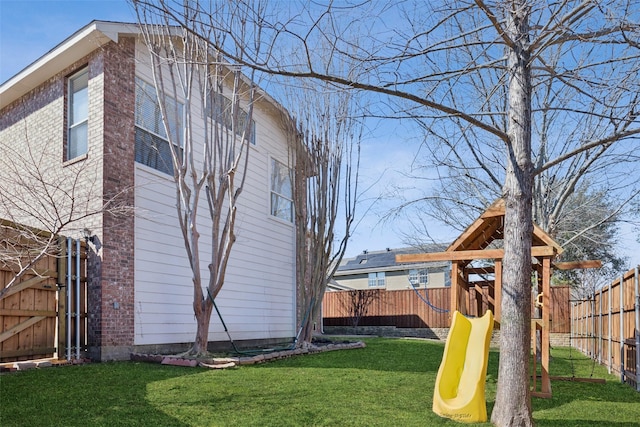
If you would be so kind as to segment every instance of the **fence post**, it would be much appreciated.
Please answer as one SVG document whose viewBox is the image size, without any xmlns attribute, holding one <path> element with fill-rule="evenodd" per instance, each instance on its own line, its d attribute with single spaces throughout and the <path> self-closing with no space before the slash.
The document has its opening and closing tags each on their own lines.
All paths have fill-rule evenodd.
<svg viewBox="0 0 640 427">
<path fill-rule="evenodd" d="M 639 266 L 636 266 L 634 275 L 635 281 L 635 332 L 636 354 L 636 390 L 640 392 L 640 327 L 640 289 Z"/>
<path fill-rule="evenodd" d="M 595 360 L 597 356 L 596 353 L 596 349 L 598 345 L 596 338 L 596 320 L 595 297 L 595 292 L 594 290 L 590 304 L 590 313 L 589 318 L 590 316 L 591 331 L 592 339 L 590 339 L 591 343 L 591 358 Z"/>
<path fill-rule="evenodd" d="M 612 348 L 612 336 L 613 332 L 612 315 L 612 301 L 613 291 L 612 289 L 613 283 L 610 283 L 608 290 L 608 363 L 607 361 L 608 369 L 608 373 L 611 374 L 613 365 Z"/>
<path fill-rule="evenodd" d="M 620 331 L 620 360 L 621 382 L 624 383 L 625 381 L 625 368 L 624 357 L 625 359 L 624 348 L 625 341 L 624 334 L 624 272 L 620 278 L 620 291 L 619 295 L 620 301 L 619 315 Z"/>
<path fill-rule="evenodd" d="M 599 335 L 598 350 L 598 363 L 603 365 L 603 326 L 602 309 L 603 301 L 602 303 L 603 295 L 603 288 L 600 288 L 600 295 L 598 307 L 599 312 L 598 317 L 599 315 L 599 324 L 598 331 Z"/>
<path fill-rule="evenodd" d="M 575 303 L 574 302 L 570 302 L 570 306 L 571 310 L 570 315 L 570 327 L 569 342 L 569 346 L 574 346 L 574 341 L 573 337 L 577 334 L 574 331 L 574 324 L 577 324 L 574 320 L 575 307 Z"/>
</svg>

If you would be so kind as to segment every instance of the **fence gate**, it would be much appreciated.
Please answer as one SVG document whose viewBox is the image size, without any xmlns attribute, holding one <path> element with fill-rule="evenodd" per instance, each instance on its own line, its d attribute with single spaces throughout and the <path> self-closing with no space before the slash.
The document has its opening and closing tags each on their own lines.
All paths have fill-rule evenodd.
<svg viewBox="0 0 640 427">
<path fill-rule="evenodd" d="M 20 282 L 13 285 L 0 297 L 0 363 L 22 361 L 46 358 L 71 359 L 83 357 L 87 344 L 87 323 L 86 258 L 85 243 L 68 238 L 61 238 L 60 256 L 53 255 L 42 258 Z M 0 266 L 0 290 L 4 289 L 17 272 L 3 262 Z"/>
</svg>

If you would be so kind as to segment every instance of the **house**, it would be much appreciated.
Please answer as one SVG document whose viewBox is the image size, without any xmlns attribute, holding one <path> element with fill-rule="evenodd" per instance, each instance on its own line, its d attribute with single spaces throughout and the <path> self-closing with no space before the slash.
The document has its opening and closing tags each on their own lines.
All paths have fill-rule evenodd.
<svg viewBox="0 0 640 427">
<path fill-rule="evenodd" d="M 334 286 L 329 285 L 331 290 L 357 289 L 380 289 L 393 290 L 406 289 L 411 287 L 418 288 L 430 288 L 450 286 L 450 262 L 446 261 L 406 264 L 396 263 L 396 255 L 403 254 L 412 254 L 428 252 L 438 252 L 444 249 L 444 245 L 433 244 L 426 247 L 414 248 L 387 249 L 380 251 L 364 251 L 354 258 L 344 259 L 333 276 Z"/>
<path fill-rule="evenodd" d="M 73 199 L 86 208 L 100 210 L 103 200 L 116 196 L 134 209 L 118 216 L 105 212 L 89 217 L 76 228 L 90 230 L 92 245 L 88 276 L 88 355 L 95 360 L 128 359 L 131 352 L 184 350 L 195 337 L 196 324 L 193 313 L 192 277 L 176 215 L 175 183 L 162 160 L 163 144 L 168 144 L 160 132 L 138 116 L 144 93 L 154 89 L 148 52 L 136 24 L 95 21 L 82 28 L 0 86 L 0 156 L 5 157 L 27 152 L 47 155 L 46 174 L 67 175 L 78 182 L 67 184 L 75 193 Z M 223 288 L 216 301 L 233 340 L 248 346 L 270 345 L 292 339 L 296 330 L 295 234 L 292 197 L 281 179 L 293 167 L 288 136 L 283 125 L 284 109 L 263 91 L 254 107 L 255 139 L 251 141 L 251 152 L 246 181 L 237 216 L 236 239 Z M 209 333 L 210 342 L 227 342 L 228 338 L 214 312 Z M 207 235 L 205 214 L 200 223 L 202 237 Z M 144 141 L 154 142 L 154 152 Z"/>
</svg>

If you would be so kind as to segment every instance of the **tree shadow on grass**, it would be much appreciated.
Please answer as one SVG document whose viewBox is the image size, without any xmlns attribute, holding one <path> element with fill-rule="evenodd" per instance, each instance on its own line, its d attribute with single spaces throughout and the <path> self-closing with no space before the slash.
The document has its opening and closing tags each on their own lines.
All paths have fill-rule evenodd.
<svg viewBox="0 0 640 427">
<path fill-rule="evenodd" d="M 444 349 L 444 343 L 424 340 L 389 338 L 369 338 L 361 340 L 366 344 L 366 348 L 351 349 L 326 352 L 308 355 L 299 356 L 267 363 L 268 367 L 293 367 L 328 368 L 337 369 L 341 368 L 404 372 L 427 372 L 436 373 L 439 367 Z"/>
</svg>

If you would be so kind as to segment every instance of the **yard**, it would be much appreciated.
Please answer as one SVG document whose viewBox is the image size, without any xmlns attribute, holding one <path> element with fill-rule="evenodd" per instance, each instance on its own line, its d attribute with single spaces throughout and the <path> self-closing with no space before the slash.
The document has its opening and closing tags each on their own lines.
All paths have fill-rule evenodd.
<svg viewBox="0 0 640 427">
<path fill-rule="evenodd" d="M 227 370 L 212 370 L 130 362 L 104 363 L 48 368 L 0 375 L 0 425 L 5 426 L 341 426 L 406 426 L 463 425 L 437 417 L 431 410 L 433 387 L 443 350 L 443 343 L 418 340 L 377 338 L 366 340 L 367 348 L 327 352 Z M 604 368 L 595 366 L 594 377 L 606 378 L 606 384 L 553 381 L 553 399 L 533 399 L 534 418 L 538 426 L 640 426 L 640 394 L 606 373 Z M 552 350 L 551 375 L 565 375 L 590 376 L 593 364 L 574 350 L 571 355 L 568 349 Z M 498 351 L 491 351 L 487 382 L 488 409 L 490 413 L 495 395 Z"/>
</svg>

